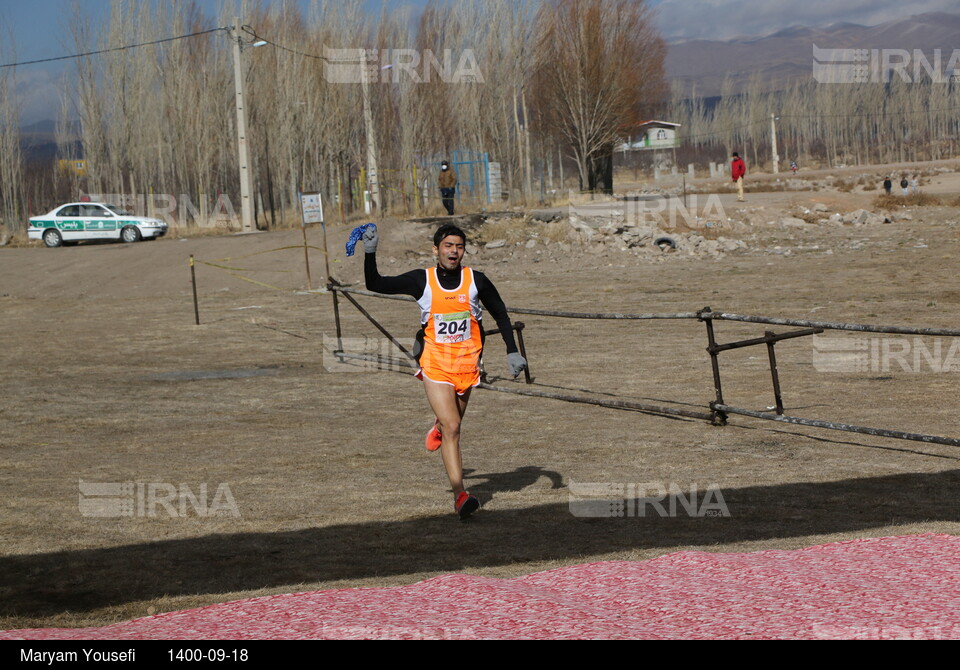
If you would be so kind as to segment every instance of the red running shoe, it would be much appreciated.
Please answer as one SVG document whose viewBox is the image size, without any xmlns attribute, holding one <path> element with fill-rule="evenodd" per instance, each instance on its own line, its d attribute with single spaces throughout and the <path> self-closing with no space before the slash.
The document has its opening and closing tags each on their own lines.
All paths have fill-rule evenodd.
<svg viewBox="0 0 960 670">
<path fill-rule="evenodd" d="M 436 419 L 434 426 L 430 429 L 426 435 L 426 447 L 427 451 L 432 452 L 438 450 L 441 446 L 442 438 L 439 426 L 439 419 Z"/>
<path fill-rule="evenodd" d="M 480 508 L 479 500 L 474 496 L 465 491 L 459 494 L 455 501 L 455 510 L 461 520 L 465 520 L 474 512 Z"/>
</svg>

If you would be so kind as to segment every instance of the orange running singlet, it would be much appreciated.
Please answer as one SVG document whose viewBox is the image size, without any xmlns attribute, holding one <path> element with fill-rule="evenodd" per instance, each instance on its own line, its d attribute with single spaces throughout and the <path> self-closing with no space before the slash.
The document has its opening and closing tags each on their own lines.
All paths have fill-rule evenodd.
<svg viewBox="0 0 960 670">
<path fill-rule="evenodd" d="M 471 268 L 463 267 L 461 271 L 461 283 L 456 289 L 448 291 L 440 287 L 435 268 L 426 269 L 427 279 L 425 291 L 418 301 L 421 311 L 421 321 L 424 331 L 424 347 L 420 359 L 420 369 L 415 376 L 436 382 L 452 384 L 461 395 L 480 382 L 479 361 L 482 349 L 481 331 L 479 322 L 482 312 Z"/>
</svg>

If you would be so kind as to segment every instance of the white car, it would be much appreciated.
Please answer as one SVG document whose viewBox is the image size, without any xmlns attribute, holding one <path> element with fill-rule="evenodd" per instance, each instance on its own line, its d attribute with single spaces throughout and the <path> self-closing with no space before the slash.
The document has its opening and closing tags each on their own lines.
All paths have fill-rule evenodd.
<svg viewBox="0 0 960 670">
<path fill-rule="evenodd" d="M 28 238 L 35 240 L 42 240 L 47 247 L 61 247 L 65 242 L 98 239 L 111 239 L 132 242 L 161 237 L 167 233 L 167 223 L 161 220 L 147 217 L 133 216 L 113 205 L 90 202 L 82 202 L 62 205 L 41 216 L 31 217 Z"/>
</svg>

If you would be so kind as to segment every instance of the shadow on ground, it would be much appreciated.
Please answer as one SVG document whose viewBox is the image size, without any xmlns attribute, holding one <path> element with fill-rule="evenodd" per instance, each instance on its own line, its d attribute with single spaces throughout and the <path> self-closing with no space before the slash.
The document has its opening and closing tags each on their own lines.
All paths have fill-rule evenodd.
<svg viewBox="0 0 960 670">
<path fill-rule="evenodd" d="M 320 582 L 430 572 L 456 572 L 484 567 L 550 560 L 587 560 L 591 556 L 631 550 L 698 546 L 837 533 L 851 533 L 894 524 L 960 521 L 956 491 L 960 489 L 960 470 L 843 480 L 834 482 L 750 487 L 720 491 L 730 516 L 692 517 L 680 507 L 676 517 L 662 517 L 647 505 L 647 516 L 587 518 L 575 517 L 568 502 L 497 511 L 497 494 L 520 490 L 545 475 L 556 489 L 560 484 L 559 475 L 532 466 L 505 473 L 467 474 L 470 487 L 494 503 L 467 522 L 458 522 L 454 515 L 328 526 L 293 532 L 229 534 L 80 551 L 70 551 L 0 558 L 0 614 L 7 616 L 44 616 L 66 611 L 82 612 L 113 605 L 167 596 L 241 591 Z M 130 579 L 118 584 L 116 574 L 130 574 Z M 626 510 L 638 509 L 635 501 L 626 500 Z M 700 490 L 697 508 L 704 502 L 705 492 Z M 213 586 L 210 574 L 219 576 Z"/>
</svg>

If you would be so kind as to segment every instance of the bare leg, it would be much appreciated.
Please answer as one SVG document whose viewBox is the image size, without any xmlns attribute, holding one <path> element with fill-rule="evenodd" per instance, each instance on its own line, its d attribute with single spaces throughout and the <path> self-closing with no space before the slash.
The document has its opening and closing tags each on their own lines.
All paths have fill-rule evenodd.
<svg viewBox="0 0 960 670">
<path fill-rule="evenodd" d="M 470 391 L 459 397 L 451 385 L 433 382 L 424 378 L 424 385 L 428 401 L 439 422 L 442 439 L 440 450 L 445 469 L 455 496 L 464 491 L 461 453 L 459 444 L 461 421 L 469 400 Z"/>
</svg>

